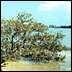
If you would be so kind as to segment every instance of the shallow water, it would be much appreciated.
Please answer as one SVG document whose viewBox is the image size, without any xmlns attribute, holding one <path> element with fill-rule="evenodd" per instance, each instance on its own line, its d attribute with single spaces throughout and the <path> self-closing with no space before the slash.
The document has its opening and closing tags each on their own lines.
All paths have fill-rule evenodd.
<svg viewBox="0 0 72 72">
<path fill-rule="evenodd" d="M 46 71 L 50 71 L 48 70 L 53 71 L 71 71 L 71 51 L 61 51 L 63 52 L 59 52 L 61 53 L 59 54 L 66 55 L 66 57 L 64 61 L 57 61 L 56 63 L 56 61 L 45 63 L 32 62 L 28 60 L 24 60 L 21 56 L 20 60 L 21 58 L 20 62 L 25 65 L 25 63 L 27 67 L 25 67 L 29 69 L 28 70 L 32 69 L 32 68 L 36 70 L 37 70 L 41 71 L 39 70 Z M 35 66 L 35 67 L 34 68 L 34 66 Z"/>
<path fill-rule="evenodd" d="M 62 51 L 61 54 L 66 55 L 66 57 L 64 61 L 56 61 L 45 63 L 36 62 L 27 60 L 28 59 L 23 59 L 25 58 L 21 57 L 20 60 L 16 61 L 9 61 L 7 66 L 6 64 L 6 67 L 2 67 L 2 70 L 5 71 L 71 71 L 71 51 Z"/>
<path fill-rule="evenodd" d="M 66 71 L 70 71 L 71 69 L 71 51 L 61 51 L 63 52 L 59 52 L 61 53 L 59 54 L 66 55 L 66 57 L 64 61 L 65 61 L 64 66 L 62 66 L 60 67 Z"/>
<path fill-rule="evenodd" d="M 67 45 L 66 46 L 71 48 L 71 29 L 69 28 L 49 28 L 49 32 L 53 32 L 51 33 L 56 34 L 58 32 L 62 32 L 63 35 L 67 35 L 62 39 L 64 40 L 61 40 L 61 42 L 63 45 Z"/>
</svg>

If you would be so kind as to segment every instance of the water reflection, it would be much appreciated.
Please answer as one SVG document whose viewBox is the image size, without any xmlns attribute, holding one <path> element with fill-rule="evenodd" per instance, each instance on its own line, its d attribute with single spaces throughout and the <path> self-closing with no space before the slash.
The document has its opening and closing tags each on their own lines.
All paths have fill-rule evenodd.
<svg viewBox="0 0 72 72">
<path fill-rule="evenodd" d="M 28 70 L 32 71 L 30 70 L 34 71 L 32 70 L 39 71 L 71 71 L 71 51 L 61 51 L 63 52 L 59 52 L 61 53 L 59 54 L 66 55 L 66 57 L 64 61 L 54 61 L 46 63 L 37 62 L 33 61 L 31 61 L 27 58 L 28 59 L 21 57 L 20 58 L 20 62 L 24 65 L 25 65 L 26 70 Z"/>
<path fill-rule="evenodd" d="M 26 70 L 29 71 L 27 70 L 32 71 L 65 71 L 63 67 L 61 66 L 64 66 L 65 61 L 64 63 L 64 61 L 58 62 L 60 61 L 56 62 L 55 61 L 53 62 L 44 63 L 34 62 L 28 62 L 30 61 L 26 62 L 28 61 L 22 61 L 24 62 L 20 62 L 24 64 Z"/>
<path fill-rule="evenodd" d="M 67 71 L 71 70 L 70 67 L 70 62 L 62 61 L 56 61 L 45 63 L 37 62 L 33 62 L 25 60 L 23 61 L 19 61 L 26 67 L 24 68 L 28 71 Z"/>
</svg>

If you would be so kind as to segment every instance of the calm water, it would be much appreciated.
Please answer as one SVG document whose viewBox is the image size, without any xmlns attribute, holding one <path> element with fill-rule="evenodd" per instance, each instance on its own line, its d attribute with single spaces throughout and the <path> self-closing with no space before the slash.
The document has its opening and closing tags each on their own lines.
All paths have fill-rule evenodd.
<svg viewBox="0 0 72 72">
<path fill-rule="evenodd" d="M 62 32 L 63 35 L 66 35 L 62 41 L 61 39 L 61 42 L 62 44 L 68 46 L 66 47 L 71 47 L 71 29 L 69 28 L 49 28 L 49 31 L 52 31 L 55 35 L 57 31 L 58 32 Z"/>
<path fill-rule="evenodd" d="M 46 63 L 42 63 L 34 62 L 27 60 L 22 57 L 20 59 L 20 63 L 22 63 L 24 67 L 27 71 L 71 71 L 71 51 L 63 51 L 59 54 L 66 55 L 66 57 L 64 61 L 55 61 Z"/>
</svg>

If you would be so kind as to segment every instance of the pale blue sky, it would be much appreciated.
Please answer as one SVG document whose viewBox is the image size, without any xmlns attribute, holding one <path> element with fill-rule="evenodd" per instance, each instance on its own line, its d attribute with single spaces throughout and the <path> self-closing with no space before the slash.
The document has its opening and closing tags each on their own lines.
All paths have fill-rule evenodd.
<svg viewBox="0 0 72 72">
<path fill-rule="evenodd" d="M 1 14 L 4 18 L 5 16 L 5 19 L 9 19 L 16 16 L 18 13 L 19 12 L 27 11 L 28 12 L 32 14 L 34 18 L 43 23 L 47 25 L 52 25 L 50 24 L 57 25 L 71 25 L 71 1 L 1 1 Z"/>
</svg>

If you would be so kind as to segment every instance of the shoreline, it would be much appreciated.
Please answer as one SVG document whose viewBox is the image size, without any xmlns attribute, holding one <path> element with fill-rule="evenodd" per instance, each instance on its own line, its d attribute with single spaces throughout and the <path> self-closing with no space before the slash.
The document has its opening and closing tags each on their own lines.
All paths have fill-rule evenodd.
<svg viewBox="0 0 72 72">
<path fill-rule="evenodd" d="M 6 65 L 6 67 L 1 67 L 2 68 L 2 71 L 70 71 L 71 70 L 71 51 L 65 51 L 65 52 L 63 51 L 63 52 L 61 52 L 62 54 L 66 55 L 66 59 L 64 61 L 53 61 L 53 62 L 49 62 L 44 64 L 37 63 L 35 62 L 35 63 L 32 63 L 28 61 L 19 61 L 19 60 L 18 61 L 7 61 L 8 64 Z M 64 52 L 64 53 L 63 52 Z"/>
<path fill-rule="evenodd" d="M 5 66 L 7 67 L 2 68 L 2 71 L 60 71 L 59 65 L 58 62 L 54 63 L 55 62 L 51 62 L 47 63 L 47 66 L 46 65 L 46 64 L 23 64 L 19 61 L 15 62 L 8 62 L 9 64 Z M 49 68 L 44 68 L 46 67 L 48 67 Z M 52 66 L 51 67 L 51 65 L 52 65 Z"/>
</svg>

